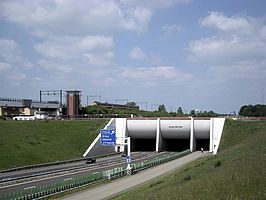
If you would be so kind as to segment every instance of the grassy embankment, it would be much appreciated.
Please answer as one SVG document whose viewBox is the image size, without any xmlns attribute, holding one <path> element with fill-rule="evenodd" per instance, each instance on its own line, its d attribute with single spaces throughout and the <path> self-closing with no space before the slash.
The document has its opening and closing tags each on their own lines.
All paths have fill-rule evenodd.
<svg viewBox="0 0 266 200">
<path fill-rule="evenodd" d="M 78 158 L 82 158 L 83 154 L 89 145 L 95 138 L 97 135 L 99 130 L 106 124 L 107 120 L 77 121 L 0 121 L 0 170 L 15 167 L 34 164 L 51 162 L 59 160 L 65 160 Z"/>
<path fill-rule="evenodd" d="M 242 199 L 249 200 L 259 200 L 266 199 L 266 121 L 226 121 L 223 137 L 221 143 L 220 150 L 217 155 L 198 160 L 166 176 L 162 177 L 128 192 L 120 195 L 113 199 L 125 199 L 129 200 L 140 199 L 149 199 L 153 200 L 160 199 L 177 199 L 196 200 L 231 199 L 238 200 Z"/>
</svg>

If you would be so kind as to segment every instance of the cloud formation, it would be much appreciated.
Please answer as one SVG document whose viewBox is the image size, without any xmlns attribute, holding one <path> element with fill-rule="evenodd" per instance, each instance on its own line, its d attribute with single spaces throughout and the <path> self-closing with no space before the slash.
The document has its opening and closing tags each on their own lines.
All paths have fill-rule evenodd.
<svg viewBox="0 0 266 200">
<path fill-rule="evenodd" d="M 32 68 L 32 64 L 24 58 L 20 49 L 16 41 L 10 39 L 0 38 L 0 73 L 1 71 L 0 78 L 0 82 L 9 82 L 12 80 L 11 84 L 18 84 L 19 81 L 27 79 L 26 78 L 25 72 L 30 69 Z"/>
<path fill-rule="evenodd" d="M 22 2 L 18 1 L 6 1 L 1 3 L 0 8 L 0 15 L 6 19 L 27 28 L 31 29 L 33 34 L 40 37 L 55 36 L 63 34 L 69 35 L 92 34 L 97 34 L 110 33 L 114 31 L 121 31 L 126 30 L 140 32 L 144 32 L 147 28 L 152 15 L 152 10 L 143 7 L 135 6 L 130 7 L 126 2 L 124 7 L 119 1 L 112 0 L 110 1 L 81 1 L 77 2 L 72 0 L 62 1 L 34 1 L 26 0 Z"/>
<path fill-rule="evenodd" d="M 0 24 L 1 28 L 0 49 L 0 86 L 4 85 L 5 94 L 11 91 L 30 91 L 49 88 L 80 89 L 86 92 L 94 90 L 98 93 L 112 93 L 112 95 L 127 95 L 133 97 L 154 99 L 176 103 L 177 99 L 192 107 L 202 99 L 201 105 L 206 105 L 206 101 L 216 96 L 217 102 L 221 102 L 227 96 L 243 90 L 242 95 L 246 100 L 255 88 L 265 86 L 266 74 L 266 27 L 265 16 L 260 16 L 262 12 L 254 12 L 254 16 L 243 15 L 241 8 L 236 8 L 236 14 L 227 15 L 229 7 L 222 12 L 208 11 L 213 8 L 206 4 L 198 11 L 198 1 L 184 0 L 92 0 L 88 1 L 60 0 L 35 1 L 29 0 L 2 0 L 0 4 Z M 22 90 L 9 86 L 13 84 L 21 85 Z M 158 88 L 161 89 L 162 95 L 158 98 Z M 183 5 L 184 11 L 180 12 L 181 3 Z M 235 97 L 239 103 L 242 98 Z M 178 96 L 182 92 L 182 99 Z"/>
<path fill-rule="evenodd" d="M 146 56 L 143 50 L 139 47 L 135 47 L 129 52 L 129 56 L 131 59 L 138 60 L 142 60 L 146 58 Z"/>
<path fill-rule="evenodd" d="M 182 32 L 180 31 L 184 31 L 183 30 L 182 26 L 175 24 L 173 25 L 166 25 L 162 27 L 162 39 L 166 39 L 170 37 L 176 37 L 178 33 Z"/>
<path fill-rule="evenodd" d="M 179 82 L 185 82 L 191 80 L 193 76 L 192 74 L 182 72 L 176 68 L 171 66 L 158 66 L 154 67 L 146 67 L 132 68 L 134 67 L 128 68 L 123 68 L 123 70 L 120 75 L 122 77 L 125 79 L 130 79 L 141 84 L 145 83 L 149 83 L 149 85 L 157 85 L 162 83 L 162 81 Z"/>
<path fill-rule="evenodd" d="M 265 76 L 265 74 L 259 72 L 265 72 L 265 67 L 262 66 L 265 61 L 266 45 L 266 35 L 263 35 L 265 28 L 265 19 L 261 18 L 256 18 L 235 16 L 227 17 L 222 13 L 214 12 L 210 12 L 208 16 L 201 18 L 199 22 L 202 27 L 213 28 L 217 30 L 217 34 L 210 37 L 202 38 L 194 41 L 190 41 L 188 50 L 190 51 L 189 60 L 195 62 L 204 64 L 211 68 L 218 66 L 220 74 L 222 69 L 226 72 L 224 75 L 230 76 L 251 78 L 254 71 L 258 74 Z"/>
</svg>

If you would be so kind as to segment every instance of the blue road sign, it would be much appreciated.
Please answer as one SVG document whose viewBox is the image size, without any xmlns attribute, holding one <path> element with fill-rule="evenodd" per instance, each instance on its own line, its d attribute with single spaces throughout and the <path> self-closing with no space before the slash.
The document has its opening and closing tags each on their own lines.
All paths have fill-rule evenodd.
<svg viewBox="0 0 266 200">
<path fill-rule="evenodd" d="M 132 159 L 131 156 L 126 156 L 126 159 L 127 163 L 131 163 Z"/>
<path fill-rule="evenodd" d="M 101 132 L 101 145 L 108 146 L 115 146 L 116 144 L 116 131 L 114 130 L 106 129 L 102 129 Z"/>
</svg>

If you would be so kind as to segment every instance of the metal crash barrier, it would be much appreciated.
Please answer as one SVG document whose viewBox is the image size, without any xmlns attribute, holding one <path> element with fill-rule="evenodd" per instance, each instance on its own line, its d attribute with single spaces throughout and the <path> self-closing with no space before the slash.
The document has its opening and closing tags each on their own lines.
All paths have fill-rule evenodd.
<svg viewBox="0 0 266 200">
<path fill-rule="evenodd" d="M 33 188 L 29 188 L 28 190 L 23 190 L 8 194 L 4 194 L 0 196 L 0 200 L 23 200 L 40 199 L 48 197 L 53 195 L 71 190 L 88 185 L 92 184 L 99 181 L 109 179 L 107 180 L 112 180 L 128 175 L 132 175 L 135 173 L 160 164 L 168 162 L 186 155 L 190 153 L 190 149 L 185 151 L 176 153 L 165 157 L 159 158 L 153 160 L 147 161 L 131 164 L 131 168 L 130 173 L 126 168 L 122 167 L 114 168 L 109 170 L 101 171 L 103 172 L 98 172 L 77 178 L 70 179 L 66 181 L 62 181 L 51 184 L 41 186 Z"/>
</svg>

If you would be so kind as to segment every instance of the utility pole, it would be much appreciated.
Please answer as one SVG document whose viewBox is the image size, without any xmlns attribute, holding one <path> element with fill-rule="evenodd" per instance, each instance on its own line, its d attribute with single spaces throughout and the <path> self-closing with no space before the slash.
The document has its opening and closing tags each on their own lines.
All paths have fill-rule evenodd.
<svg viewBox="0 0 266 200">
<path fill-rule="evenodd" d="M 120 102 L 125 101 L 128 103 L 128 99 L 115 99 L 115 104 L 117 104 L 120 100 Z"/>
<path fill-rule="evenodd" d="M 60 108 L 62 108 L 62 90 L 48 90 L 46 91 L 40 90 L 40 102 L 42 102 L 42 96 L 45 95 L 49 95 L 47 96 L 52 95 L 59 95 L 60 97 Z"/>
<path fill-rule="evenodd" d="M 264 88 L 262 88 L 262 105 L 264 105 Z"/>
<path fill-rule="evenodd" d="M 145 109 L 147 112 L 148 103 L 149 102 L 136 102 L 136 104 L 145 104 L 145 108 L 147 109 Z"/>
<path fill-rule="evenodd" d="M 101 102 L 101 95 L 87 95 L 87 107 L 89 104 L 89 98 L 99 98 L 99 102 Z"/>
<path fill-rule="evenodd" d="M 159 106 L 159 104 L 151 104 L 151 111 L 153 111 L 153 106 Z M 156 109 L 155 108 L 155 110 L 156 110 Z"/>
</svg>

